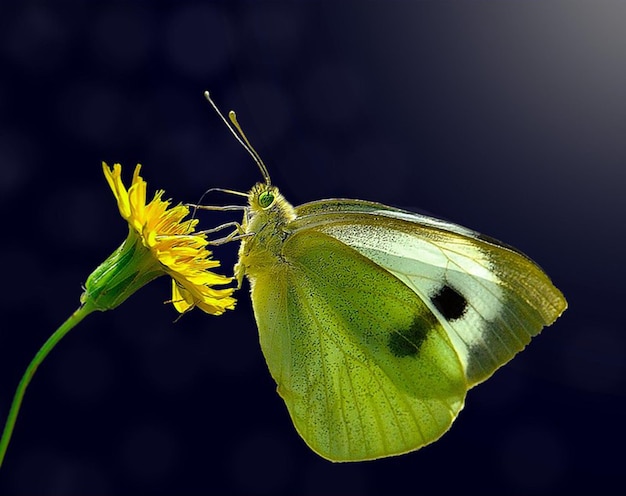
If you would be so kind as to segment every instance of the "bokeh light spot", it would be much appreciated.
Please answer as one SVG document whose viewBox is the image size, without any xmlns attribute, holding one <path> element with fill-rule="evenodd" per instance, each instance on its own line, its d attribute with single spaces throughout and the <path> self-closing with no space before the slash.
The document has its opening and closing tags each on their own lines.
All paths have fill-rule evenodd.
<svg viewBox="0 0 626 496">
<path fill-rule="evenodd" d="M 217 7 L 207 4 L 192 4 L 183 7 L 172 15 L 166 30 L 166 50 L 172 65 L 187 75 L 204 79 L 218 72 L 226 61 L 229 54 L 228 45 L 230 41 L 230 35 L 224 15 Z"/>
<path fill-rule="evenodd" d="M 566 449 L 553 431 L 542 427 L 532 426 L 523 426 L 511 431 L 502 441 L 501 463 L 504 475 L 509 478 L 510 482 L 524 493 L 546 492 L 558 485 L 564 473 L 566 466 Z"/>
</svg>

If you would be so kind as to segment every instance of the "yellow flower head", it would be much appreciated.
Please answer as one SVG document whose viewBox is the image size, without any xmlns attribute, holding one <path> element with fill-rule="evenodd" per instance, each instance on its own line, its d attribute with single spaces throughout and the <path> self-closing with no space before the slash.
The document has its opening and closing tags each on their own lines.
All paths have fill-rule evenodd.
<svg viewBox="0 0 626 496">
<path fill-rule="evenodd" d="M 210 258 L 211 252 L 207 249 L 208 241 L 205 234 L 194 231 L 198 219 L 182 220 L 190 214 L 188 207 L 180 204 L 170 208 L 170 200 L 162 200 L 163 190 L 157 191 L 150 202 L 146 201 L 146 183 L 140 175 L 140 165 L 136 166 L 130 187 L 126 189 L 121 179 L 121 164 L 115 164 L 112 169 L 103 163 L 104 174 L 116 198 L 121 216 L 129 223 L 129 236 L 125 242 L 110 258 L 112 262 L 103 266 L 98 277 L 97 271 L 89 278 L 96 277 L 97 283 L 87 280 L 85 301 L 96 292 L 89 292 L 90 286 L 97 286 L 97 297 L 106 303 L 100 307 L 114 308 L 142 285 L 158 276 L 166 274 L 172 278 L 172 302 L 177 311 L 182 313 L 196 306 L 207 313 L 218 315 L 229 309 L 234 309 L 235 299 L 231 296 L 235 288 L 216 289 L 212 286 L 229 284 L 234 278 L 213 273 L 209 270 L 219 266 L 219 262 Z M 118 272 L 119 276 L 112 278 L 109 274 Z"/>
</svg>

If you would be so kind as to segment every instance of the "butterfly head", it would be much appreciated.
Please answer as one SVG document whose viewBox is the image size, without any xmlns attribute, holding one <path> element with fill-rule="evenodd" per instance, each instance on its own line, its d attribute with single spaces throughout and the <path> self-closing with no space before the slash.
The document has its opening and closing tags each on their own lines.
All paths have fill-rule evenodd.
<svg viewBox="0 0 626 496">
<path fill-rule="evenodd" d="M 286 224 L 296 217 L 294 208 L 285 199 L 276 187 L 272 185 L 268 170 L 260 156 L 252 146 L 246 136 L 237 120 L 235 112 L 231 110 L 228 114 L 229 120 L 220 112 L 207 91 L 204 92 L 205 97 L 238 141 L 251 156 L 259 168 L 265 182 L 256 184 L 248 193 L 249 215 L 251 219 L 255 219 L 254 225 L 255 229 L 266 223 L 273 224 Z"/>
<path fill-rule="evenodd" d="M 248 201 L 250 210 L 253 215 L 258 215 L 267 219 L 273 219 L 279 222 L 289 222 L 295 218 L 295 212 L 293 207 L 284 197 L 280 192 L 277 187 L 267 183 L 256 183 L 248 194 Z"/>
</svg>

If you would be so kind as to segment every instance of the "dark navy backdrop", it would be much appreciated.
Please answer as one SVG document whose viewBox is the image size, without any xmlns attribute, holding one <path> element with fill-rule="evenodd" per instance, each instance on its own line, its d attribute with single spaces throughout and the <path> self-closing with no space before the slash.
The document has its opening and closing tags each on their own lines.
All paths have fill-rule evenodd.
<svg viewBox="0 0 626 496">
<path fill-rule="evenodd" d="M 0 185 L 3 281 L 0 339 L 0 412 L 4 415 L 24 367 L 49 334 L 75 309 L 87 274 L 123 241 L 127 231 L 100 170 L 101 161 L 123 163 L 128 179 L 134 164 L 141 161 L 150 189 L 163 188 L 176 200 L 195 201 L 206 188 L 218 186 L 246 191 L 261 176 L 202 97 L 208 88 L 225 111 L 233 107 L 284 194 L 295 203 L 336 196 L 363 198 L 427 211 L 506 241 L 537 259 L 568 297 L 571 309 L 510 364 L 469 394 L 466 407 L 449 433 L 433 445 L 407 456 L 361 464 L 331 464 L 314 455 L 296 435 L 262 358 L 246 286 L 236 311 L 218 318 L 195 312 L 175 322 L 175 310 L 161 303 L 170 296 L 165 277 L 149 285 L 115 311 L 90 316 L 53 351 L 32 382 L 0 478 L 0 493 L 8 495 L 235 494 L 527 494 L 576 492 L 611 495 L 622 489 L 626 351 L 623 318 L 626 270 L 623 262 L 626 162 L 626 3 L 605 1 L 483 2 L 380 2 L 359 2 L 64 2 L 4 1 L 0 7 Z M 217 251 L 228 271 L 235 260 L 235 244 Z M 202 217 L 208 227 L 224 220 L 216 215 Z"/>
</svg>

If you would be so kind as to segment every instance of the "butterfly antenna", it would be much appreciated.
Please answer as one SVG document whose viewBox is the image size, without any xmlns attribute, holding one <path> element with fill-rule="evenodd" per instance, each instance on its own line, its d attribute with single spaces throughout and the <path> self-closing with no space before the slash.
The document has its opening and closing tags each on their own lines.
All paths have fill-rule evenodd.
<svg viewBox="0 0 626 496">
<path fill-rule="evenodd" d="M 230 123 L 228 121 L 220 111 L 212 99 L 208 91 L 204 91 L 204 95 L 207 100 L 226 125 L 237 140 L 252 157 L 259 168 L 267 185 L 271 184 L 270 177 L 266 166 L 259 155 L 250 143 L 237 120 L 235 112 L 231 110 L 228 115 L 229 115 Z"/>
</svg>

